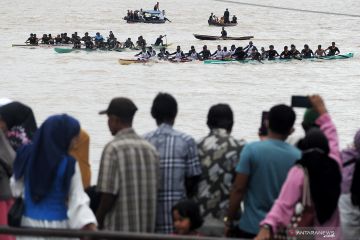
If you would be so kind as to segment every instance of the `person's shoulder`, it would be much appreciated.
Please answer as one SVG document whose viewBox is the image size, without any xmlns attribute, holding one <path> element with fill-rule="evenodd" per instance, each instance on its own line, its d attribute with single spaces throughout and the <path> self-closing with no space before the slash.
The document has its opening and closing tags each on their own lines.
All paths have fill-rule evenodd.
<svg viewBox="0 0 360 240">
<path fill-rule="evenodd" d="M 173 134 L 174 136 L 187 142 L 190 141 L 191 141 L 195 142 L 194 138 L 191 135 L 181 131 L 174 129 L 173 130 Z"/>
</svg>

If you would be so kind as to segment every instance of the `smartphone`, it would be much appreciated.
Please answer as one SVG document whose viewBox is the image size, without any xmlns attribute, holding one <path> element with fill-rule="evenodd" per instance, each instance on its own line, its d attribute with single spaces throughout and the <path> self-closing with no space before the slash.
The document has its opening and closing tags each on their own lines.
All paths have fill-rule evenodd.
<svg viewBox="0 0 360 240">
<path fill-rule="evenodd" d="M 311 102 L 310 101 L 309 97 L 305 96 L 292 96 L 291 101 L 291 106 L 294 107 L 307 108 L 311 108 L 312 106 Z"/>
<path fill-rule="evenodd" d="M 268 132 L 267 131 L 267 124 L 269 112 L 267 111 L 263 111 L 262 113 L 261 122 L 261 126 L 260 126 L 258 134 L 261 136 L 267 136 Z"/>
</svg>

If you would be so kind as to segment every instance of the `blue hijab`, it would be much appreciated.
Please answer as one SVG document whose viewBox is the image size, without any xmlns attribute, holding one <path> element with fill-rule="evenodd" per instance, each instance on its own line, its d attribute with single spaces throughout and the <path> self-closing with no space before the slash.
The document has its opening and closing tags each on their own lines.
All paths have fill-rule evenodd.
<svg viewBox="0 0 360 240">
<path fill-rule="evenodd" d="M 36 132 L 32 144 L 24 146 L 18 150 L 14 165 L 14 171 L 15 179 L 19 179 L 26 174 L 29 182 L 31 197 L 34 202 L 40 202 L 50 190 L 52 186 L 60 163 L 65 157 L 69 159 L 66 169 L 64 178 L 63 189 L 67 194 L 69 190 L 71 179 L 75 171 L 75 159 L 71 157 L 68 153 L 71 142 L 72 139 L 80 133 L 80 124 L 76 119 L 66 114 L 50 116 Z"/>
</svg>

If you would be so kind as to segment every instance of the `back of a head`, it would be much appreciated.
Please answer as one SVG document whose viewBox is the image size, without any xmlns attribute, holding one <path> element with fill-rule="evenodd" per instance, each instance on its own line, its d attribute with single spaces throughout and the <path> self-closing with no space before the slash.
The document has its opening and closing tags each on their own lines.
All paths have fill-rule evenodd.
<svg viewBox="0 0 360 240">
<path fill-rule="evenodd" d="M 227 104 L 223 104 L 219 104 L 213 105 L 209 110 L 207 118 L 207 124 L 210 129 L 219 128 L 223 128 L 227 130 L 229 132 L 231 132 L 233 125 L 234 121 L 233 120 L 233 112 L 229 105 Z"/>
<path fill-rule="evenodd" d="M 290 134 L 294 124 L 296 117 L 295 113 L 292 108 L 286 105 L 282 104 L 281 105 L 277 105 L 271 108 L 269 114 L 269 128 L 272 132 L 286 136 Z"/>
<path fill-rule="evenodd" d="M 177 204 L 173 206 L 172 211 L 177 210 L 182 217 L 185 218 L 189 218 L 191 223 L 190 230 L 191 231 L 195 230 L 201 227 L 203 223 L 203 220 L 201 216 L 200 209 L 197 203 L 191 200 L 184 200 L 177 203 Z"/>
<path fill-rule="evenodd" d="M 131 125 L 133 120 L 133 118 L 137 110 L 137 108 L 135 104 L 129 99 L 124 97 L 116 97 L 118 98 L 113 98 L 110 103 L 107 110 L 101 111 L 100 114 L 114 115 L 120 119 L 124 124 L 128 124 Z"/>
<path fill-rule="evenodd" d="M 155 98 L 152 105 L 151 112 L 152 117 L 156 120 L 158 124 L 160 124 L 164 122 L 170 122 L 174 120 L 177 114 L 178 106 L 177 108 L 177 103 L 174 97 L 171 95 L 167 93 L 159 93 Z"/>
<path fill-rule="evenodd" d="M 323 151 L 323 153 L 327 155 L 330 151 L 329 147 L 328 140 L 324 134 L 320 129 L 316 128 L 311 128 L 306 134 L 305 138 L 301 140 L 298 146 L 300 150 L 305 151 L 311 149 L 318 149 L 322 151 Z"/>
</svg>

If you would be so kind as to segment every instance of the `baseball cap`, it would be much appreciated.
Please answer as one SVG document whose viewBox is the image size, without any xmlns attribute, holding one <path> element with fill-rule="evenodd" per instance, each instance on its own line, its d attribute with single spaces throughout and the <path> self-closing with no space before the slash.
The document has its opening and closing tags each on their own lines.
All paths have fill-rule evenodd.
<svg viewBox="0 0 360 240">
<path fill-rule="evenodd" d="M 110 114 L 115 115 L 119 117 L 125 117 L 123 118 L 133 117 L 133 116 L 137 110 L 137 108 L 136 106 L 130 99 L 122 97 L 118 97 L 112 99 L 107 109 L 99 112 L 99 114 Z"/>
</svg>

